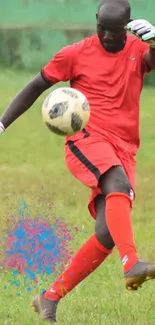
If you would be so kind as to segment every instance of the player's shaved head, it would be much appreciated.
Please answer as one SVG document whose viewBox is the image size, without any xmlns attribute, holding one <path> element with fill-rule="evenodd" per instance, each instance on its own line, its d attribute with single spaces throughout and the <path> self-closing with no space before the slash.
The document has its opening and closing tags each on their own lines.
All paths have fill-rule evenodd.
<svg viewBox="0 0 155 325">
<path fill-rule="evenodd" d="M 97 15 L 100 21 L 113 22 L 118 21 L 122 23 L 123 22 L 128 23 L 130 16 L 131 13 L 130 6 L 129 2 L 126 0 L 102 0 L 102 1 L 98 9 L 98 13 Z"/>
<path fill-rule="evenodd" d="M 124 9 L 125 10 L 129 20 L 131 12 L 131 7 L 129 1 L 127 0 L 101 0 L 98 7 L 98 13 L 100 9 L 104 4 L 106 4 L 107 3 L 113 5 L 114 5 L 120 8 L 120 7 Z"/>
<path fill-rule="evenodd" d="M 102 45 L 107 51 L 116 52 L 122 49 L 123 49 L 125 43 L 126 37 L 126 32 L 125 28 L 126 24 L 130 21 L 130 17 L 131 11 L 129 2 L 126 0 L 101 0 L 101 1 L 98 8 L 98 12 L 96 16 L 97 20 L 97 30 L 98 36 Z"/>
</svg>

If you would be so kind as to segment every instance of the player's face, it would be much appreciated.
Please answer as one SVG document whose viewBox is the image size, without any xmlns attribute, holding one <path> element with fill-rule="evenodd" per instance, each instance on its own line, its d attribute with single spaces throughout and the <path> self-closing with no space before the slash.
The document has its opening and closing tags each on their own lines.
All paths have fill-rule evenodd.
<svg viewBox="0 0 155 325">
<path fill-rule="evenodd" d="M 125 26 L 127 25 L 123 22 L 118 24 L 119 23 L 108 24 L 108 22 L 100 22 L 99 18 L 98 20 L 97 18 L 97 33 L 100 41 L 102 45 L 106 50 L 110 52 L 114 52 L 114 53 L 120 50 L 122 50 L 125 44 L 126 36 L 126 31 Z"/>
</svg>

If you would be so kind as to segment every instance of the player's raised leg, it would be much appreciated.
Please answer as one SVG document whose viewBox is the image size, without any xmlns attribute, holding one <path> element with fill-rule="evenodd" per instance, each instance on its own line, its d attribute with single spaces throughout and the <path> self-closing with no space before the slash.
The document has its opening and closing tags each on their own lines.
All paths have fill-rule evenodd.
<svg viewBox="0 0 155 325">
<path fill-rule="evenodd" d="M 79 250 L 74 257 L 70 264 L 64 272 L 65 273 L 61 274 L 55 283 L 53 283 L 52 287 L 44 293 L 34 298 L 32 302 L 32 306 L 34 307 L 35 311 L 40 313 L 42 319 L 47 320 L 51 322 L 56 322 L 56 316 L 57 306 L 59 301 L 63 297 L 97 268 L 109 255 L 112 251 L 113 246 L 114 248 L 114 243 L 109 232 L 106 224 L 105 215 L 105 201 L 103 195 L 100 195 L 96 198 L 95 205 L 97 215 L 96 220 L 96 229 L 95 233 L 89 238 Z"/>
<path fill-rule="evenodd" d="M 134 241 L 131 218 L 131 209 L 133 196 L 133 192 L 131 186 L 125 173 L 121 166 L 116 166 L 109 169 L 105 174 L 101 176 L 100 181 L 100 186 L 102 190 L 106 196 L 106 220 L 109 230 L 117 248 L 121 258 L 124 269 L 124 274 L 125 278 L 126 288 L 130 290 L 135 290 L 142 285 L 142 283 L 148 280 L 155 278 L 155 263 L 149 263 L 141 261 L 139 259 Z"/>
</svg>

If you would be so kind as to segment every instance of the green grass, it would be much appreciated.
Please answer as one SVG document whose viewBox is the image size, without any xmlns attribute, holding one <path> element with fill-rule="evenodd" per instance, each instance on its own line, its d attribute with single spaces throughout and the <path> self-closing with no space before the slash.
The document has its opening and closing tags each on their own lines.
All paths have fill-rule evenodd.
<svg viewBox="0 0 155 325">
<path fill-rule="evenodd" d="M 73 243 L 73 251 L 77 249 L 94 230 L 94 223 L 87 210 L 87 202 L 90 191 L 73 178 L 69 173 L 64 163 L 63 138 L 51 134 L 42 123 L 41 112 L 41 104 L 46 95 L 46 92 L 30 110 L 14 123 L 0 139 L 0 195 L 1 235 L 2 239 L 7 217 L 12 213 L 17 214 L 20 200 L 24 198 L 30 209 L 32 217 L 40 210 L 43 217 L 49 210 L 49 204 L 54 202 L 56 209 L 56 214 L 63 217 L 66 223 L 71 227 L 75 225 L 82 231 L 76 234 L 76 239 Z M 122 276 L 122 267 L 117 253 L 115 252 L 99 269 L 76 288 L 60 303 L 58 315 L 58 324 L 69 325 L 143 325 L 155 325 L 155 282 L 146 283 L 137 293 L 127 292 L 124 287 Z M 133 212 L 133 220 L 136 242 L 140 256 L 144 259 L 155 261 L 155 215 L 154 211 L 155 177 L 155 97 L 154 89 L 145 89 L 142 96 L 141 104 L 141 150 L 138 155 L 137 174 L 137 198 Z M 1 272 L 0 283 L 0 325 L 39 325 L 43 324 L 29 306 L 31 299 L 45 285 L 42 278 L 42 286 L 27 293 L 27 286 L 22 276 L 19 277 L 21 285 L 19 289 L 9 282 L 12 276 L 8 273 Z M 23 72 L 13 72 L 5 70 L 0 72 L 0 107 L 1 113 L 15 94 L 32 76 Z M 88 231 L 88 234 L 84 234 L 83 230 Z M 21 298 L 17 295 L 20 290 Z M 6 284 L 8 289 L 3 289 Z M 44 190 L 40 189 L 44 185 Z"/>
</svg>

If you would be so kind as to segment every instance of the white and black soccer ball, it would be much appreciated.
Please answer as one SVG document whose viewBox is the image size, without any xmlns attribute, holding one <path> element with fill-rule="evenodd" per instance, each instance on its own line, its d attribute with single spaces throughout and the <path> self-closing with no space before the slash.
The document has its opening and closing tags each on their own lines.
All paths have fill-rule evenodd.
<svg viewBox="0 0 155 325">
<path fill-rule="evenodd" d="M 88 121 L 90 114 L 90 107 L 87 98 L 79 91 L 75 89 L 67 87 L 58 88 L 50 93 L 46 98 L 43 103 L 42 108 L 42 112 L 43 120 L 46 125 L 52 132 L 56 134 L 65 136 L 72 135 L 82 130 Z"/>
</svg>

